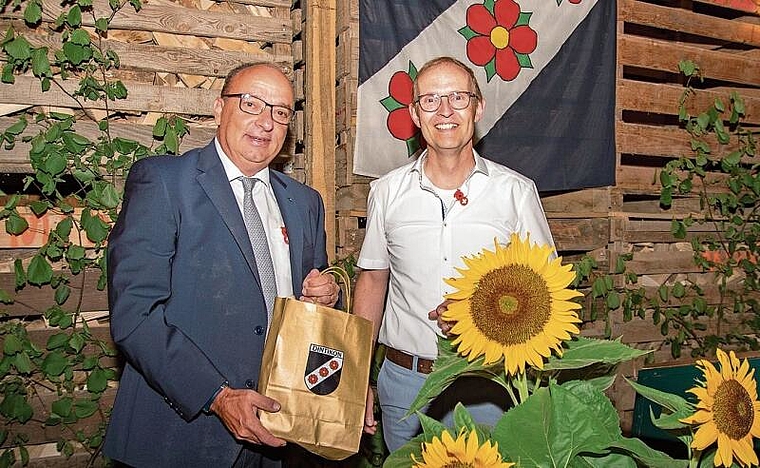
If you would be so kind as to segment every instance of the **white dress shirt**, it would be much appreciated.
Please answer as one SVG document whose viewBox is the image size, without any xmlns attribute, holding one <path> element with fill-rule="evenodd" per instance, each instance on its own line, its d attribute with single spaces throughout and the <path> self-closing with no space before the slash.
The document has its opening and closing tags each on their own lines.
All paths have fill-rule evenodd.
<svg viewBox="0 0 760 468">
<path fill-rule="evenodd" d="M 252 176 L 262 182 L 254 184 L 253 195 L 254 202 L 264 224 L 269 248 L 275 272 L 277 291 L 277 295 L 281 297 L 290 297 L 294 295 L 290 262 L 289 245 L 287 241 L 287 234 L 278 204 L 271 187 L 269 169 L 265 168 Z M 244 190 L 241 178 L 245 176 L 223 151 L 217 139 L 215 139 L 215 145 L 229 181 L 242 216 L 243 212 L 243 204 Z"/>
<path fill-rule="evenodd" d="M 427 359 L 434 359 L 437 354 L 437 335 L 441 334 L 436 322 L 428 318 L 428 313 L 442 302 L 445 295 L 455 290 L 442 279 L 461 276 L 454 268 L 465 268 L 462 257 L 477 254 L 484 248 L 494 250 L 494 239 L 506 245 L 512 233 L 519 233 L 524 238 L 528 232 L 533 243 L 554 245 L 536 187 L 532 180 L 504 166 L 482 158 L 475 152 L 475 169 L 459 189 L 467 198 L 467 204 L 461 204 L 454 196 L 456 190 L 442 190 L 433 186 L 424 174 L 423 165 L 426 156 L 425 152 L 418 160 L 395 170 L 372 182 L 368 202 L 368 215 L 365 237 L 357 264 L 364 269 L 390 269 L 389 287 L 378 341 L 397 349 Z"/>
</svg>

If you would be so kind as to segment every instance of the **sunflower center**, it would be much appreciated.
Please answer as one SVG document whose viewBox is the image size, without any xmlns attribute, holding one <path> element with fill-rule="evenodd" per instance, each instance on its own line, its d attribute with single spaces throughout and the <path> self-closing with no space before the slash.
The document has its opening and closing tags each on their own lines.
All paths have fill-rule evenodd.
<svg viewBox="0 0 760 468">
<path fill-rule="evenodd" d="M 719 386 L 715 394 L 715 401 L 713 406 L 714 420 L 719 431 L 727 435 L 734 440 L 738 440 L 742 439 L 749 434 L 753 424 L 754 418 L 754 411 L 752 399 L 746 389 L 736 379 L 732 379 L 726 381 Z"/>
<path fill-rule="evenodd" d="M 509 43 L 509 31 L 505 28 L 501 26 L 497 26 L 491 30 L 490 36 L 490 40 L 493 45 L 498 49 L 503 49 L 507 47 Z"/>
<path fill-rule="evenodd" d="M 506 315 L 510 315 L 514 313 L 517 309 L 519 305 L 517 298 L 510 295 L 504 295 L 499 298 L 498 302 L 499 306 L 499 310 Z"/>
<path fill-rule="evenodd" d="M 489 271 L 479 280 L 478 285 L 470 300 L 473 323 L 483 335 L 503 346 L 507 346 L 525 343 L 544 329 L 545 325 L 551 317 L 551 298 L 545 281 L 542 276 L 527 266 L 513 264 Z"/>
</svg>

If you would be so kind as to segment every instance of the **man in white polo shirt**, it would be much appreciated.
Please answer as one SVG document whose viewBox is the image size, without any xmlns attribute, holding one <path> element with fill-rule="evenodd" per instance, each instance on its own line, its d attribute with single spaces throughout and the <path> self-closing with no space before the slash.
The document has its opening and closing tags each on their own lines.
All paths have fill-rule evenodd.
<svg viewBox="0 0 760 468">
<path fill-rule="evenodd" d="M 384 439 L 390 451 L 396 450 L 421 431 L 416 415 L 402 420 L 430 371 L 437 354 L 437 336 L 442 333 L 435 320 L 428 317 L 452 290 L 442 279 L 457 276 L 456 267 L 463 268 L 462 256 L 471 256 L 486 247 L 493 247 L 494 239 L 507 244 L 511 233 L 530 234 L 531 242 L 554 245 L 534 181 L 504 166 L 482 158 L 473 149 L 474 124 L 481 118 L 485 103 L 473 73 L 466 65 L 450 57 L 439 57 L 421 67 L 414 83 L 414 98 L 408 109 L 427 142 L 427 149 L 417 160 L 390 172 L 370 185 L 366 234 L 358 262 L 362 270 L 357 283 L 354 304 L 355 314 L 373 320 L 376 338 L 388 348 L 378 379 L 377 389 L 382 415 Z M 463 402 L 477 422 L 493 425 L 501 415 L 508 399 L 503 388 L 482 379 L 460 378 L 427 409 L 428 414 L 451 424 L 451 411 L 457 401 Z M 371 405 L 374 398 L 370 389 L 364 432 L 374 433 L 377 427 Z"/>
</svg>

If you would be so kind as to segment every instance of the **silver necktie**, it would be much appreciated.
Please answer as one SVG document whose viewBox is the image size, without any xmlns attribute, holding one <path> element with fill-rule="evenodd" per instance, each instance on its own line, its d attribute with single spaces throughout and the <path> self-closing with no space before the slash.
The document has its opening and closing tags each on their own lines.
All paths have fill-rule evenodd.
<svg viewBox="0 0 760 468">
<path fill-rule="evenodd" d="M 267 324 L 271 323 L 274 299 L 277 294 L 275 274 L 272 260 L 267 240 L 266 233 L 261 217 L 257 209 L 253 199 L 253 188 L 258 179 L 245 177 L 242 177 L 244 192 L 243 207 L 244 219 L 255 257 L 262 289 L 267 309 Z"/>
</svg>

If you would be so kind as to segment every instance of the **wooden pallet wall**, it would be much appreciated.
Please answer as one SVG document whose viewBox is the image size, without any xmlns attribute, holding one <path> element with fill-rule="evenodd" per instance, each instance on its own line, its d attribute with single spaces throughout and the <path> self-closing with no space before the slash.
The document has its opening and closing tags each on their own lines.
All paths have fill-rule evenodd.
<svg viewBox="0 0 760 468">
<path fill-rule="evenodd" d="M 633 254 L 627 268 L 639 275 L 641 285 L 653 293 L 662 284 L 688 279 L 704 286 L 708 303 L 719 303 L 720 297 L 712 276 L 701 272 L 695 265 L 689 239 L 676 240 L 670 232 L 671 220 L 701 211 L 698 199 L 689 197 L 675 198 L 671 209 L 664 210 L 659 204 L 659 171 L 670 159 L 691 155 L 688 135 L 678 124 L 678 103 L 685 83 L 677 68 L 680 60 L 692 60 L 702 68 L 705 80 L 697 97 L 688 107 L 692 113 L 708 107 L 718 96 L 726 102 L 730 90 L 737 90 L 745 99 L 748 126 L 760 126 L 760 9 L 755 2 L 715 0 L 618 0 L 616 129 L 616 185 L 557 194 L 543 194 L 542 200 L 558 250 L 570 261 L 590 253 L 604 270 L 612 274 L 618 255 Z M 337 257 L 357 256 L 361 246 L 370 178 L 352 175 L 352 166 L 358 70 L 358 0 L 349 0 L 338 12 L 337 44 L 338 78 L 336 87 L 338 144 L 336 154 Z M 686 349 L 682 361 L 674 360 L 659 331 L 648 318 L 624 322 L 621 311 L 610 314 L 610 322 L 592 321 L 585 324 L 583 334 L 602 338 L 609 327 L 612 334 L 639 348 L 653 350 L 652 357 L 628 364 L 622 370 L 625 375 L 634 376 L 643 365 L 691 362 Z M 613 396 L 622 418 L 624 430 L 631 427 L 634 394 L 626 384 L 615 385 Z M 623 284 L 622 275 L 614 276 L 616 284 Z M 708 323 L 708 332 L 714 332 L 716 324 Z M 741 317 L 732 317 L 734 324 L 739 327 Z"/>
<path fill-rule="evenodd" d="M 213 103 L 229 70 L 243 63 L 264 62 L 277 64 L 296 83 L 302 75 L 303 63 L 300 38 L 300 9 L 291 10 L 292 0 L 144 0 L 139 13 L 127 6 L 114 16 L 103 45 L 119 54 L 121 65 L 111 76 L 123 81 L 128 91 L 128 98 L 110 103 L 110 109 L 119 113 L 119 118 L 110 123 L 111 136 L 134 139 L 150 147 L 158 146 L 152 135 L 153 124 L 162 116 L 178 115 L 186 119 L 191 132 L 181 142 L 180 151 L 206 145 L 214 137 Z M 76 79 L 61 81 L 62 90 L 53 85 L 50 92 L 41 93 L 38 80 L 31 76 L 18 76 L 14 85 L 0 84 L 0 126 L 3 130 L 16 122 L 21 114 L 42 111 L 53 111 L 92 117 L 93 122 L 81 117 L 74 128 L 94 141 L 98 135 L 97 120 L 105 116 L 104 108 L 90 100 L 84 110 L 68 95 L 79 85 Z M 11 293 L 15 286 L 13 263 L 19 257 L 26 263 L 46 241 L 50 230 L 58 220 L 53 212 L 37 218 L 27 207 L 19 210 L 31 227 L 21 236 L 11 236 L 0 228 L 0 288 Z M 23 319 L 34 342 L 43 350 L 49 336 L 56 331 L 45 323 L 41 312 L 55 304 L 52 289 L 27 286 L 16 294 L 14 304 L 2 307 L 6 320 Z M 64 308 L 75 309 L 79 290 L 84 291 L 81 308 L 93 335 L 110 342 L 106 293 L 96 289 L 99 272 L 89 272 L 73 278 L 71 295 Z M 87 460 L 83 452 L 66 461 L 55 450 L 55 442 L 70 435 L 66 428 L 29 424 L 23 428 L 30 436 L 28 445 L 32 466 L 86 466 Z M 56 0 L 45 0 L 42 5 L 46 15 L 41 25 L 31 30 L 23 23 L 22 10 L 15 11 L 9 7 L 0 13 L 0 27 L 4 30 L 11 26 L 34 46 L 57 48 L 60 39 L 51 26 L 60 7 Z M 21 193 L 21 179 L 31 172 L 27 144 L 19 143 L 12 149 L 0 148 L 0 188 L 6 193 Z M 303 119 L 303 90 L 298 93 L 298 111 L 282 153 L 274 163 L 295 177 L 304 180 L 303 145 L 305 123 Z M 97 17 L 110 10 L 106 0 L 94 0 L 93 5 Z M 100 403 L 106 411 L 113 401 L 115 387 L 107 390 Z M 79 429 L 95 428 L 101 419 L 93 417 L 79 423 Z M 42 412 L 45 400 L 55 396 L 42 393 L 37 405 Z M 36 134 L 39 128 L 32 123 L 24 134 Z M 94 24 L 85 23 L 94 39 Z M 22 204 L 35 198 L 31 195 L 24 198 Z M 44 412 L 35 416 L 44 421 Z M 302 71 L 293 71 L 296 64 Z"/>
</svg>

